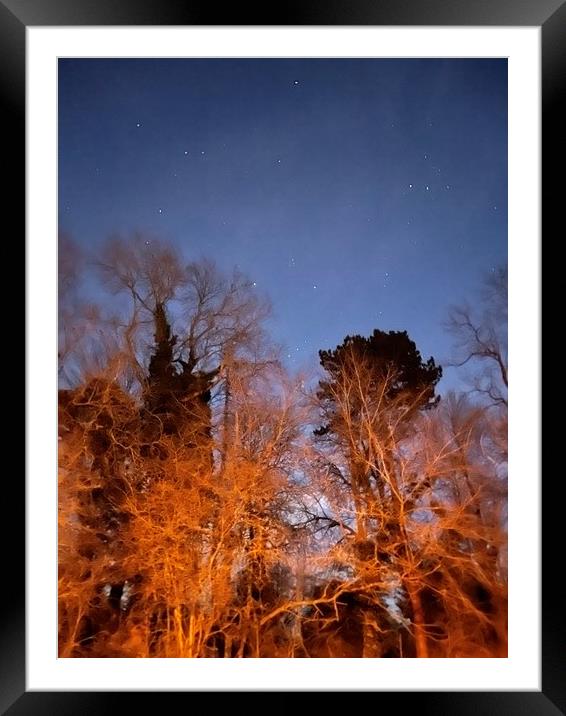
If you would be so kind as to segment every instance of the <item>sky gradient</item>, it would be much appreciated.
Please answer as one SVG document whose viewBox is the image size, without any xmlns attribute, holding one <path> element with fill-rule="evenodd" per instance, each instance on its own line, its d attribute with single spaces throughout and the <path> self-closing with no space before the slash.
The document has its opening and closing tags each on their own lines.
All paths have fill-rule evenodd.
<svg viewBox="0 0 566 716">
<path fill-rule="evenodd" d="M 441 365 L 449 357 L 451 340 L 442 327 L 449 305 L 473 298 L 484 274 L 507 262 L 507 61 L 499 59 L 417 60 L 270 60 L 127 60 L 59 60 L 59 227 L 86 248 L 93 251 L 111 234 L 141 230 L 175 243 L 188 260 L 208 255 L 227 270 L 236 265 L 272 300 L 274 315 L 269 324 L 274 338 L 285 346 L 283 354 L 291 369 L 315 364 L 317 351 L 337 346 L 347 334 L 370 334 L 373 328 L 407 330 L 426 360 L 432 354 Z M 459 384 L 453 370 L 447 370 L 439 388 Z"/>
</svg>

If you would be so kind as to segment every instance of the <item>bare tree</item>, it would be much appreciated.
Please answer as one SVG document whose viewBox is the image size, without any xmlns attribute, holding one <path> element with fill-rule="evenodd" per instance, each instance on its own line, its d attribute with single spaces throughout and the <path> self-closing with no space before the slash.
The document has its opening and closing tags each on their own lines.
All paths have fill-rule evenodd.
<svg viewBox="0 0 566 716">
<path fill-rule="evenodd" d="M 431 647 L 439 656 L 506 656 L 507 641 L 506 526 L 507 483 L 502 461 L 492 459 L 495 453 L 492 440 L 493 414 L 488 408 L 472 403 L 467 396 L 448 394 L 437 411 L 419 419 L 417 433 L 411 443 L 411 472 L 416 475 L 424 475 L 429 488 L 420 495 L 416 508 L 424 529 L 415 532 L 426 571 L 419 575 L 422 582 L 422 599 Z"/>
<path fill-rule="evenodd" d="M 210 262 L 202 261 L 182 269 L 179 257 L 168 247 L 139 236 L 128 242 L 114 237 L 106 246 L 99 267 L 111 291 L 128 295 L 130 308 L 122 325 L 122 356 L 134 357 L 142 390 L 129 396 L 118 386 L 113 360 L 108 360 L 95 378 L 61 394 L 61 428 L 66 447 L 74 446 L 72 467 L 62 452 L 60 628 L 62 655 L 198 656 L 258 650 L 259 616 L 271 588 L 273 603 L 276 566 L 284 572 L 280 546 L 286 538 L 282 515 L 288 454 L 294 437 L 291 407 L 273 372 L 278 364 L 263 349 L 261 323 L 268 309 L 240 273 L 227 278 Z M 210 408 L 212 380 L 223 375 L 232 399 L 219 402 L 220 415 L 229 415 L 222 440 L 233 447 L 220 475 L 212 460 L 214 419 Z M 252 573 L 255 585 L 246 598 L 239 592 Z M 78 553 L 84 556 L 80 574 L 73 556 Z M 261 372 L 272 366 L 270 381 Z M 251 383 L 262 379 L 263 391 Z"/>
<path fill-rule="evenodd" d="M 483 410 L 449 400 L 446 410 L 422 412 L 424 390 L 399 390 L 401 375 L 391 364 L 377 374 L 366 354 L 351 352 L 341 364 L 337 379 L 325 384 L 323 410 L 332 420 L 333 428 L 319 436 L 317 491 L 305 500 L 304 525 L 325 536 L 327 554 L 335 576 L 340 575 L 338 592 L 354 594 L 363 628 L 363 655 L 376 657 L 387 652 L 418 657 L 468 655 L 475 647 L 477 654 L 494 655 L 503 640 L 505 609 L 505 583 L 499 575 L 498 553 L 506 538 L 495 508 L 504 502 L 504 484 L 493 475 L 491 464 L 485 455 Z M 327 542 L 334 533 L 334 544 Z"/>
<path fill-rule="evenodd" d="M 184 266 L 178 250 L 158 239 L 141 234 L 135 234 L 128 238 L 114 236 L 105 244 L 98 265 L 105 282 L 112 291 L 129 295 L 131 305 L 127 327 L 134 321 L 137 329 L 148 327 L 154 331 L 157 344 L 163 339 L 166 322 L 171 330 L 172 351 L 171 360 L 180 367 L 190 371 L 215 369 L 221 362 L 226 351 L 236 352 L 257 350 L 262 333 L 262 322 L 269 314 L 269 304 L 253 290 L 253 284 L 240 273 L 234 272 L 229 276 L 224 275 L 212 261 L 204 259 Z M 141 345 L 142 354 L 147 355 L 147 334 L 146 343 Z"/>
<path fill-rule="evenodd" d="M 100 381 L 65 396 L 61 424 L 65 437 L 61 460 L 60 511 L 60 655 L 189 657 L 290 655 L 294 640 L 281 628 L 281 619 L 262 621 L 266 613 L 290 599 L 290 563 L 294 548 L 294 533 L 286 518 L 293 490 L 294 456 L 302 422 L 284 374 L 262 375 L 262 390 L 246 381 L 246 374 L 234 381 L 232 406 L 234 417 L 229 458 L 220 474 L 195 448 L 187 420 L 188 437 L 181 428 L 173 434 L 161 431 L 148 452 L 144 423 L 133 402 L 110 384 Z"/>
<path fill-rule="evenodd" d="M 72 385 L 83 361 L 85 344 L 89 341 L 92 331 L 98 328 L 99 314 L 93 306 L 87 306 L 80 296 L 79 289 L 80 281 L 84 273 L 84 255 L 77 243 L 67 234 L 61 233 L 58 238 L 58 354 L 59 364 L 58 368 L 60 381 L 68 386 Z"/>
<path fill-rule="evenodd" d="M 493 405 L 507 406 L 508 370 L 507 347 L 507 268 L 501 268 L 487 276 L 484 282 L 479 309 L 474 309 L 465 304 L 451 308 L 447 325 L 448 330 L 456 337 L 456 356 L 451 364 L 458 367 L 474 363 L 479 367 L 479 373 L 472 378 L 473 390 L 481 395 Z"/>
<path fill-rule="evenodd" d="M 427 656 L 426 642 L 422 635 L 422 617 L 419 593 L 410 576 L 414 563 L 410 533 L 410 518 L 414 495 L 407 496 L 402 444 L 410 434 L 412 421 L 419 411 L 435 405 L 434 387 L 442 372 L 431 359 L 424 364 L 415 346 L 405 333 L 383 333 L 376 331 L 370 339 L 348 339 L 332 353 L 321 353 L 321 362 L 331 378 L 322 380 L 317 395 L 324 423 L 315 433 L 323 445 L 322 462 L 327 454 L 326 476 L 336 484 L 333 509 L 314 513 L 309 520 L 332 525 L 342 532 L 342 558 L 351 565 L 355 588 L 359 590 L 363 583 L 365 599 L 364 654 L 374 656 L 380 652 L 379 637 L 389 612 L 384 607 L 390 584 L 399 584 L 409 599 L 414 636 L 413 642 L 418 656 Z M 343 506 L 335 504 L 340 495 L 345 498 Z"/>
<path fill-rule="evenodd" d="M 504 656 L 506 647 L 506 402 L 486 404 L 449 393 L 439 407 L 435 389 L 442 372 L 432 358 L 424 362 L 405 332 L 375 332 L 371 338 L 351 337 L 335 350 L 320 353 L 324 373 L 314 396 L 305 395 L 302 380 L 288 378 L 262 328 L 268 307 L 241 273 L 225 274 L 205 259 L 185 266 L 170 246 L 140 235 L 129 239 L 113 238 L 105 247 L 98 267 L 115 298 L 112 309 L 98 310 L 66 357 L 69 387 L 60 391 L 59 510 L 59 654 L 68 657 L 423 657 Z M 72 311 L 75 260 L 62 270 L 61 306 L 69 307 L 69 326 L 88 313 Z M 478 328 L 477 338 L 496 351 L 489 331 Z M 495 325 L 502 317 L 493 298 L 489 314 Z M 473 359 L 498 367 L 490 353 Z"/>
</svg>

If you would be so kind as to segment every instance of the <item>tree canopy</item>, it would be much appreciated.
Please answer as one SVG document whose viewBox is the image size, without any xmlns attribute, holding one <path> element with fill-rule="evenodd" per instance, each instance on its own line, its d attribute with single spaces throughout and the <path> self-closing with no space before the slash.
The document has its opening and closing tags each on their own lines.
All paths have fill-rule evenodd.
<svg viewBox="0 0 566 716">
<path fill-rule="evenodd" d="M 443 372 L 432 357 L 425 361 L 406 331 L 375 331 L 368 337 L 349 335 L 333 350 L 321 350 L 319 383 L 310 391 L 299 375 L 289 375 L 263 329 L 269 306 L 240 272 L 226 274 L 206 259 L 184 265 L 181 256 L 163 242 L 136 236 L 107 242 L 97 264 L 107 289 L 121 297 L 110 305 L 91 306 L 78 300 L 82 262 L 72 249 L 65 250 L 60 298 L 61 380 L 68 388 L 59 392 L 59 655 L 75 657 L 402 657 L 504 656 L 506 652 L 506 402 L 494 408 L 449 394 L 438 409 L 437 386 Z"/>
<path fill-rule="evenodd" d="M 319 351 L 320 363 L 330 378 L 319 381 L 318 397 L 328 412 L 335 414 L 328 422 L 316 430 L 314 434 L 323 435 L 336 427 L 336 411 L 332 410 L 337 398 L 337 389 L 355 376 L 359 387 L 362 380 L 364 397 L 377 398 L 382 405 L 392 405 L 403 406 L 408 413 L 433 407 L 438 403 L 439 396 L 435 395 L 435 388 L 442 375 L 442 368 L 436 364 L 432 356 L 424 363 L 415 343 L 409 337 L 406 331 L 393 331 L 385 332 L 377 329 L 367 338 L 359 335 L 347 336 L 342 344 L 333 350 Z"/>
</svg>

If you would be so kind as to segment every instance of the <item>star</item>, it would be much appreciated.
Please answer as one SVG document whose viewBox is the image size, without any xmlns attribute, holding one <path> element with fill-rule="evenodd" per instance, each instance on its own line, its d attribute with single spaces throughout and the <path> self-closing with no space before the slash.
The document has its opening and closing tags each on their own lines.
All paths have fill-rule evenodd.
<svg viewBox="0 0 566 716">
<path fill-rule="evenodd" d="M 137 124 L 136 122 L 136 127 L 139 128 L 141 127 L 141 123 L 139 121 Z"/>
<path fill-rule="evenodd" d="M 409 184 L 409 188 L 413 189 L 411 188 L 413 188 L 413 184 Z"/>
<path fill-rule="evenodd" d="M 186 149 L 184 152 L 184 155 L 188 155 L 188 151 Z"/>
<path fill-rule="evenodd" d="M 300 84 L 298 80 L 294 80 L 293 84 L 296 86 Z"/>
<path fill-rule="evenodd" d="M 201 155 L 205 155 L 205 151 L 201 151 Z"/>
<path fill-rule="evenodd" d="M 429 191 L 430 187 L 428 185 L 425 187 L 426 191 Z"/>
<path fill-rule="evenodd" d="M 317 289 L 317 285 L 313 285 L 313 289 Z"/>
<path fill-rule="evenodd" d="M 251 284 L 255 287 L 257 286 L 257 283 L 255 281 Z"/>
<path fill-rule="evenodd" d="M 162 214 L 163 211 L 162 208 L 159 208 L 158 211 L 159 214 Z"/>
</svg>

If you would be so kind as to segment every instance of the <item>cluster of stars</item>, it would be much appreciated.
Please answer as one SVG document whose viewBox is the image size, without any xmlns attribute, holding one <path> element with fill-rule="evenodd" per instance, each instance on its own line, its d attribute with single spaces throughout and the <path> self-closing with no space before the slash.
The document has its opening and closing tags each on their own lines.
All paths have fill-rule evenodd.
<svg viewBox="0 0 566 716">
<path fill-rule="evenodd" d="M 390 276 L 389 272 L 384 272 L 383 284 L 383 288 L 387 288 L 389 284 Z M 296 268 L 296 261 L 295 257 L 290 257 L 288 261 L 288 267 L 292 269 Z M 422 185 L 425 192 L 432 194 L 434 189 L 430 183 Z M 319 287 L 319 283 L 311 283 L 311 291 L 318 291 Z M 300 352 L 300 347 L 296 347 L 293 353 L 288 353 L 287 356 L 290 360 L 296 352 Z M 414 183 L 409 183 L 408 188 L 413 191 L 418 188 Z M 423 159 L 428 162 L 431 156 L 427 153 L 423 153 Z M 434 166 L 430 168 L 438 174 L 441 174 L 441 169 Z M 189 149 L 184 149 L 182 154 L 187 158 L 190 154 Z M 156 212 L 161 216 L 164 212 L 163 207 L 158 207 Z M 282 165 L 282 160 L 280 157 L 275 159 L 276 165 Z M 443 188 L 447 191 L 451 189 L 451 184 L 444 184 Z M 136 121 L 136 128 L 140 129 L 142 126 L 142 121 Z M 299 80 L 293 80 L 293 86 L 297 86 L 300 84 Z M 204 157 L 206 154 L 206 150 L 200 150 L 200 156 Z M 413 222 L 410 218 L 406 223 L 409 227 Z M 434 122 L 428 121 L 427 126 L 432 127 Z M 381 317 L 384 313 L 380 311 L 375 315 Z M 173 171 L 173 177 L 178 178 L 178 173 Z M 253 281 L 251 285 L 257 288 L 257 282 Z M 492 210 L 497 212 L 497 206 L 493 205 Z M 367 217 L 366 222 L 371 223 L 371 217 Z M 417 242 L 414 238 L 411 243 L 416 246 Z M 227 222 L 223 220 L 222 225 L 226 226 Z M 349 208 L 353 208 L 353 204 L 349 204 Z M 95 172 L 99 172 L 98 166 Z M 396 123 L 392 123 L 393 128 Z"/>
<path fill-rule="evenodd" d="M 190 152 L 186 148 L 183 152 L 184 156 L 189 156 Z M 142 128 L 142 124 L 139 120 L 136 124 L 136 128 Z M 160 206 L 157 210 L 157 214 L 163 214 L 163 210 Z M 206 151 L 201 149 L 200 155 L 205 157 Z M 173 177 L 176 178 L 178 177 L 178 173 L 173 171 Z M 100 171 L 98 167 L 94 170 L 98 173 Z M 282 160 L 279 160 L 279 164 L 280 162 Z M 223 223 L 226 224 L 226 222 Z"/>
<path fill-rule="evenodd" d="M 434 190 L 430 184 L 426 184 L 422 186 L 426 192 L 431 192 Z M 441 168 L 433 166 L 430 168 L 437 173 L 435 174 L 441 174 L 442 172 Z M 428 153 L 424 153 L 422 158 L 426 161 L 430 160 L 430 156 Z M 408 189 L 412 190 L 416 188 L 414 183 L 408 183 Z M 445 183 L 444 188 L 446 190 L 450 190 L 450 185 Z M 433 123 L 428 121 L 428 126 L 432 127 Z"/>
<path fill-rule="evenodd" d="M 427 183 L 424 187 L 425 191 L 430 191 L 431 189 L 431 185 Z M 409 182 L 408 187 L 411 190 L 415 188 L 414 184 L 410 183 Z M 445 190 L 450 190 L 451 186 L 452 185 L 446 184 L 444 186 Z"/>
</svg>

